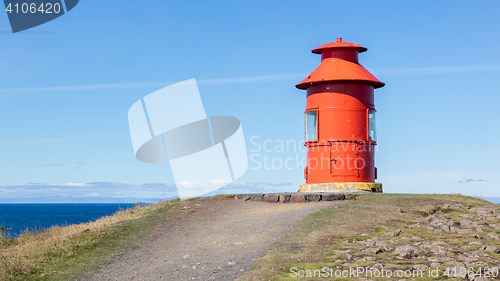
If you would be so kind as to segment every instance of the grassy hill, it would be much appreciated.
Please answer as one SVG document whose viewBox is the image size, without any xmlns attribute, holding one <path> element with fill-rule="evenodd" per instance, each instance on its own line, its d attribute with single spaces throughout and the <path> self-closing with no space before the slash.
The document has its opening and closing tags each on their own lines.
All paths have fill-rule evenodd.
<svg viewBox="0 0 500 281">
<path fill-rule="evenodd" d="M 267 254 L 257 260 L 251 271 L 241 276 L 236 280 L 294 280 L 303 276 L 303 280 L 316 280 L 334 275 L 345 280 L 387 280 L 387 275 L 378 278 L 373 276 L 376 272 L 414 274 L 418 276 L 402 276 L 395 279 L 429 280 L 454 278 L 480 281 L 486 267 L 488 267 L 491 275 L 495 274 L 492 268 L 500 266 L 500 207 L 480 199 L 455 195 L 370 194 L 357 196 L 354 200 L 315 212 L 298 223 L 283 237 L 278 240 Z M 152 229 L 166 224 L 181 214 L 179 199 L 122 211 L 94 222 L 64 227 L 54 227 L 44 232 L 24 234 L 15 239 L 0 239 L 0 280 L 73 280 L 83 277 L 86 273 L 112 261 L 114 257 L 138 246 Z M 459 269 L 454 273 L 445 271 L 450 267 Z M 461 267 L 465 270 L 465 276 L 460 276 Z M 372 276 L 366 276 L 367 272 L 372 272 Z"/>
<path fill-rule="evenodd" d="M 251 272 L 239 277 L 237 280 L 295 280 L 299 277 L 305 277 L 300 280 L 315 280 L 334 277 L 341 280 L 375 280 L 402 279 L 421 280 L 452 279 L 485 280 L 485 268 L 489 268 L 487 276 L 498 275 L 500 244 L 500 210 L 499 206 L 480 199 L 455 195 L 374 194 L 358 196 L 354 201 L 331 208 L 317 211 L 300 222 L 263 257 L 258 259 Z"/>
</svg>

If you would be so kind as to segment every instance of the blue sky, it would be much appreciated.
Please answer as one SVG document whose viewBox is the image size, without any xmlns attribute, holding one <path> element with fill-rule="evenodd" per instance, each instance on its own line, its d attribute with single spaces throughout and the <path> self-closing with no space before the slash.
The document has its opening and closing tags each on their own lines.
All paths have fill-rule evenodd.
<svg viewBox="0 0 500 281">
<path fill-rule="evenodd" d="M 376 165 L 386 193 L 456 193 L 488 197 L 500 197 L 500 153 L 496 142 L 500 137 L 497 115 L 500 98 L 497 82 L 500 75 L 500 55 L 496 50 L 500 44 L 500 1 L 320 1 L 313 4 L 305 1 L 124 1 L 82 1 L 73 10 L 60 18 L 26 31 L 12 34 L 6 13 L 0 13 L 1 60 L 0 69 L 0 197 L 7 198 L 54 196 L 164 198 L 176 193 L 168 164 L 147 164 L 135 160 L 129 135 L 127 113 L 132 104 L 149 93 L 168 85 L 196 77 L 207 115 L 224 115 L 237 117 L 241 122 L 250 156 L 261 163 L 264 156 L 283 161 L 290 157 L 300 163 L 292 169 L 267 169 L 250 160 L 248 171 L 226 192 L 246 188 L 262 191 L 296 191 L 304 181 L 300 161 L 306 157 L 299 143 L 303 137 L 303 115 L 306 93 L 293 87 L 319 65 L 320 57 L 309 52 L 314 48 L 340 37 L 368 48 L 368 52 L 360 54 L 360 63 L 387 85 L 375 91 L 378 143 Z M 281 141 L 298 144 L 275 152 Z M 271 152 L 256 149 L 266 141 Z"/>
</svg>

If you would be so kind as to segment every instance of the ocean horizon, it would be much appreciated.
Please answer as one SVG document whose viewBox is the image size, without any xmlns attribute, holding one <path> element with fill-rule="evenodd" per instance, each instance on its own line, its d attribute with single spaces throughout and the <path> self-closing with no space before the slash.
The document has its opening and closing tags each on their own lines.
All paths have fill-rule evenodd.
<svg viewBox="0 0 500 281">
<path fill-rule="evenodd" d="M 136 203 L 0 203 L 0 225 L 3 235 L 9 237 L 17 237 L 23 232 L 27 231 L 34 232 L 40 232 L 53 226 L 63 226 L 75 224 L 86 223 L 97 220 L 102 217 L 112 215 L 118 211 L 135 207 Z"/>
</svg>

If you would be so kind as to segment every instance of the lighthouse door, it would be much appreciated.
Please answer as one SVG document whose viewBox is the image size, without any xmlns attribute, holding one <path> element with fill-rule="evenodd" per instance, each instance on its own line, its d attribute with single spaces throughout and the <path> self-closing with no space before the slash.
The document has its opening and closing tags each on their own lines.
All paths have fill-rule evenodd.
<svg viewBox="0 0 500 281">
<path fill-rule="evenodd" d="M 357 170 L 355 165 L 357 149 L 357 143 L 353 142 L 345 141 L 330 141 L 330 174 L 333 179 L 333 181 L 337 182 L 350 181 L 360 173 Z"/>
</svg>

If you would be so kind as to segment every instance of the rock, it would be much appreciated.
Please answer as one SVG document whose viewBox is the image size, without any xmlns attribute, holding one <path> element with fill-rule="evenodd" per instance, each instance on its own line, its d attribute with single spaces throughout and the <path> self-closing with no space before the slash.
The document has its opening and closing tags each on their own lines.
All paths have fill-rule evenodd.
<svg viewBox="0 0 500 281">
<path fill-rule="evenodd" d="M 474 234 L 469 236 L 466 238 L 479 239 L 483 239 L 483 237 L 476 235 L 478 234 Z"/>
<path fill-rule="evenodd" d="M 413 264 L 413 269 L 416 270 L 421 270 L 423 271 L 428 268 L 428 266 L 424 264 L 415 264 L 414 266 Z"/>
<path fill-rule="evenodd" d="M 363 251 L 369 252 L 375 254 L 383 253 L 385 251 L 381 248 L 368 248 Z"/>
<path fill-rule="evenodd" d="M 481 246 L 480 250 L 493 252 L 496 253 L 500 253 L 500 249 L 498 247 L 487 245 L 486 245 L 482 247 Z"/>
<path fill-rule="evenodd" d="M 479 213 L 477 214 L 490 214 L 494 213 L 490 210 L 486 208 L 488 207 L 481 206 L 481 207 L 472 208 L 468 211 Z"/>
<path fill-rule="evenodd" d="M 500 237 L 497 233 L 491 232 L 487 234 L 487 236 L 493 239 L 500 239 Z"/>
<path fill-rule="evenodd" d="M 243 199 L 243 194 L 237 194 L 236 196 L 235 194 L 235 199 L 241 199 L 239 200 Z"/>
<path fill-rule="evenodd" d="M 248 195 L 250 199 L 250 200 L 257 201 L 263 201 L 263 198 L 264 194 L 262 193 L 258 193 L 254 194 L 248 194 Z"/>
<path fill-rule="evenodd" d="M 483 226 L 479 226 L 474 230 L 477 232 L 484 232 L 488 229 L 487 228 Z"/>
<path fill-rule="evenodd" d="M 275 194 L 265 194 L 263 197 L 263 201 L 271 203 L 277 203 L 279 200 L 279 195 Z"/>
<path fill-rule="evenodd" d="M 500 224 L 496 223 L 498 224 L 490 224 L 489 226 L 495 229 L 500 229 Z"/>
<path fill-rule="evenodd" d="M 306 202 L 319 202 L 321 199 L 321 194 L 314 193 L 312 194 L 306 194 Z"/>
<path fill-rule="evenodd" d="M 290 199 L 290 203 L 302 203 L 306 202 L 306 195 L 300 194 L 292 194 Z"/>
<path fill-rule="evenodd" d="M 423 239 L 417 236 L 413 236 L 409 238 L 412 240 L 420 240 Z"/>
<path fill-rule="evenodd" d="M 400 257 L 407 259 L 409 259 L 413 257 L 417 257 L 419 254 L 417 250 L 413 247 L 409 246 L 402 246 L 395 248 L 394 253 Z"/>
<path fill-rule="evenodd" d="M 445 249 L 441 248 L 432 248 L 430 251 L 433 256 L 442 257 L 446 257 L 447 255 L 447 251 Z"/>
<path fill-rule="evenodd" d="M 429 223 L 431 226 L 440 228 L 442 226 L 446 224 L 446 221 L 441 219 L 436 218 L 434 219 Z"/>
<path fill-rule="evenodd" d="M 444 231 L 451 231 L 451 227 L 447 225 L 443 225 L 442 227 L 441 225 L 441 230 Z"/>
<path fill-rule="evenodd" d="M 290 202 L 291 194 L 281 194 L 279 197 L 279 202 L 282 203 L 288 203 Z"/>
<path fill-rule="evenodd" d="M 322 201 L 330 201 L 341 200 L 345 200 L 345 195 L 343 194 L 322 194 Z"/>
<path fill-rule="evenodd" d="M 475 241 L 473 241 L 468 244 L 470 245 L 483 245 L 483 243 L 481 242 Z"/>
<path fill-rule="evenodd" d="M 470 219 L 473 219 L 475 217 L 473 215 L 469 214 L 461 214 L 461 218 L 462 217 Z"/>
<path fill-rule="evenodd" d="M 465 255 L 469 257 L 478 258 L 484 257 L 488 257 L 490 256 L 486 253 L 479 251 L 467 251 L 463 253 Z"/>
<path fill-rule="evenodd" d="M 451 266 L 447 268 L 449 275 L 450 273 L 449 277 L 458 278 L 464 277 L 462 274 L 464 273 L 464 268 L 465 270 L 466 266 L 464 263 L 457 262 L 459 263 L 455 263 Z M 462 268 L 462 273 L 461 275 L 460 271 Z"/>
<path fill-rule="evenodd" d="M 403 231 L 399 229 L 391 232 L 387 232 L 383 233 L 391 237 L 396 237 L 400 235 Z"/>
<path fill-rule="evenodd" d="M 460 221 L 460 227 L 463 229 L 473 229 L 477 227 L 477 224 L 469 220 L 465 219 Z"/>
</svg>

